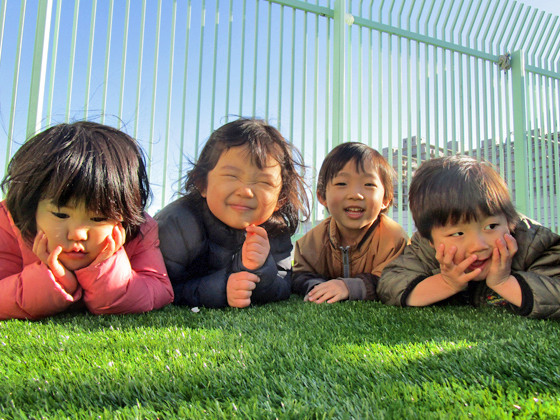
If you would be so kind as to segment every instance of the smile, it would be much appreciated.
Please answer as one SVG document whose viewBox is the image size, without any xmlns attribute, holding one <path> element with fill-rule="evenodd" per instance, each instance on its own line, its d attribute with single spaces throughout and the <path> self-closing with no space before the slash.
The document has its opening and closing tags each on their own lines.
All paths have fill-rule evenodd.
<svg viewBox="0 0 560 420">
<path fill-rule="evenodd" d="M 228 206 L 234 210 L 242 212 L 246 211 L 250 211 L 253 210 L 252 208 L 245 205 L 237 204 L 228 204 L 230 205 Z"/>
<path fill-rule="evenodd" d="M 469 267 L 470 270 L 473 271 L 479 268 L 482 269 L 483 269 L 486 264 L 486 263 L 491 259 L 488 258 L 484 259 L 478 260 L 472 263 Z"/>
</svg>

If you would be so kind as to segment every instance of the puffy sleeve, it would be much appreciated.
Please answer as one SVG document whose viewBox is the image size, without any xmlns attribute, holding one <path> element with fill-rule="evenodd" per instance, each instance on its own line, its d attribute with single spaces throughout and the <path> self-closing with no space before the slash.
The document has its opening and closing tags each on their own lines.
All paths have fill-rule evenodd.
<svg viewBox="0 0 560 420">
<path fill-rule="evenodd" d="M 98 264 L 75 271 L 78 280 L 84 291 L 84 301 L 88 309 L 94 314 L 117 314 L 146 312 L 163 307 L 173 301 L 173 291 L 159 246 L 158 224 L 146 213 L 146 222 L 142 225 L 140 234 L 133 240 L 125 245 L 108 259 Z"/>
<path fill-rule="evenodd" d="M 29 249 L 21 249 L 25 246 L 5 207 L 4 203 L 0 203 L 0 320 L 13 319 L 38 319 L 56 314 L 65 310 L 73 303 L 81 298 L 82 290 L 79 286 L 73 295 L 68 294 L 56 280 L 49 268 L 37 259 L 25 265 L 24 261 L 23 252 L 31 253 Z"/>
</svg>

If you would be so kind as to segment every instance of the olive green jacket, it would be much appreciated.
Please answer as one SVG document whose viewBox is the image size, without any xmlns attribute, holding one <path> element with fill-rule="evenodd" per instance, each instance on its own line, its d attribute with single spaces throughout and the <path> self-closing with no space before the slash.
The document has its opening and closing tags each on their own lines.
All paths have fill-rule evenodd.
<svg viewBox="0 0 560 420">
<path fill-rule="evenodd" d="M 509 306 L 519 315 L 537 318 L 560 318 L 560 236 L 536 222 L 520 215 L 521 219 L 512 233 L 517 242 L 518 250 L 512 261 L 511 273 L 518 281 L 522 290 L 522 302 L 521 307 Z M 383 303 L 405 307 L 407 299 L 413 289 L 426 278 L 440 273 L 440 267 L 435 257 L 435 251 L 427 239 L 423 238 L 416 232 L 413 236 L 410 244 L 405 249 L 403 254 L 386 266 L 378 283 L 378 296 Z M 486 287 L 485 282 L 471 282 L 470 291 Z M 468 303 L 477 304 L 473 299 L 466 299 Z"/>
</svg>

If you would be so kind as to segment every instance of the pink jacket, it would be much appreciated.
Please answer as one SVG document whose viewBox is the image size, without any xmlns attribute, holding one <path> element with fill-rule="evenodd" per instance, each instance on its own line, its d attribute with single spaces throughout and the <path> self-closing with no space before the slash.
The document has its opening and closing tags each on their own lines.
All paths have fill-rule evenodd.
<svg viewBox="0 0 560 420">
<path fill-rule="evenodd" d="M 174 297 L 173 291 L 159 247 L 158 230 L 157 224 L 149 215 L 145 214 L 147 221 L 141 226 L 141 233 L 133 240 L 127 243 L 110 258 L 94 266 L 89 266 L 74 272 L 79 284 L 74 294 L 70 295 L 58 284 L 48 266 L 42 263 L 23 240 L 19 230 L 15 226 L 3 200 L 0 204 L 0 320 L 16 318 L 23 319 L 37 319 L 53 315 L 65 310 L 74 303 L 82 299 L 89 311 L 95 314 L 111 314 L 140 313 L 160 308 L 172 302 Z"/>
</svg>

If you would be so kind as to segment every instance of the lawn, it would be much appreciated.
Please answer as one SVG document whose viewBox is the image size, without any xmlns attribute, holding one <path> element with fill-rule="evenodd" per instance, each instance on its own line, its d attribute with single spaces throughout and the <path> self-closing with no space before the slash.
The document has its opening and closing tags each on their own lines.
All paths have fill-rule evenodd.
<svg viewBox="0 0 560 420">
<path fill-rule="evenodd" d="M 170 306 L 148 314 L 98 317 L 83 313 L 62 315 L 38 322 L 18 321 L 0 321 L 0 418 L 155 418 L 327 419 L 436 418 L 560 418 L 560 346 L 558 321 L 535 320 L 518 317 L 501 308 L 441 307 L 399 309 L 372 302 L 349 302 L 318 306 L 294 296 L 288 301 L 242 309 L 212 310 Z"/>
</svg>

